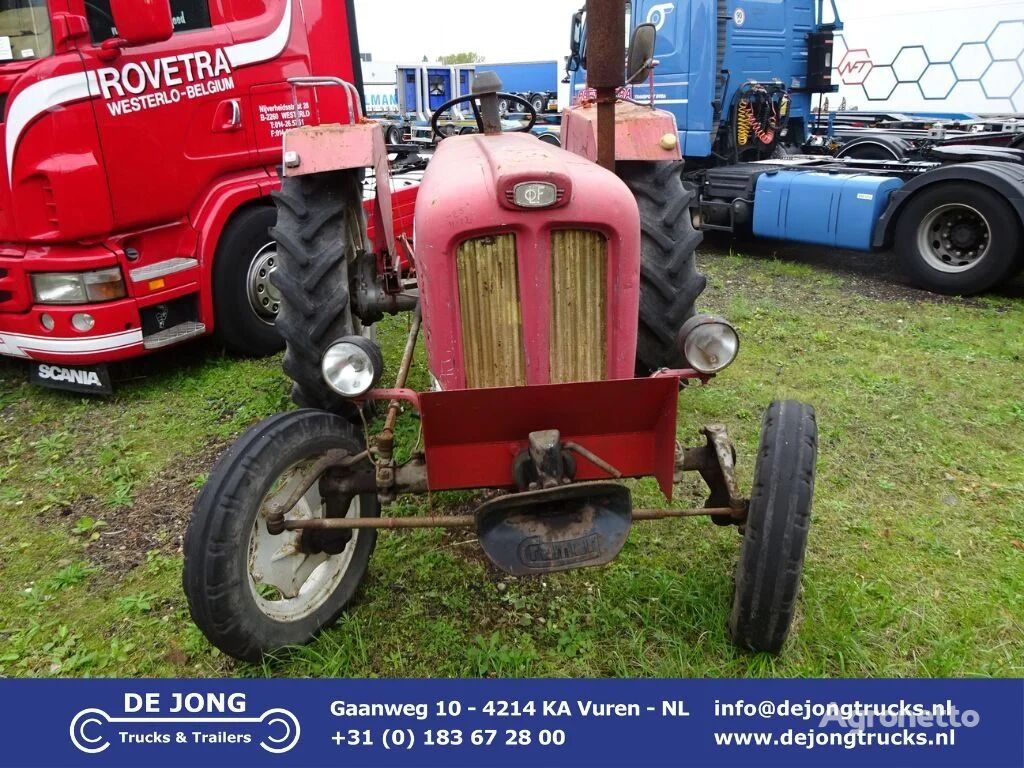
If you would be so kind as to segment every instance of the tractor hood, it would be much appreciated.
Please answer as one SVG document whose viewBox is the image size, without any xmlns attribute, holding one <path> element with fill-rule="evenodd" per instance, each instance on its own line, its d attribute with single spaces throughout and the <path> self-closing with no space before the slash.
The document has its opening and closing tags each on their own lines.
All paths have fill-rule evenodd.
<svg viewBox="0 0 1024 768">
<path fill-rule="evenodd" d="M 633 195 L 617 176 L 584 159 L 543 143 L 529 134 L 452 137 L 442 141 L 423 179 L 416 210 L 416 260 L 424 313 L 430 369 L 443 389 L 535 385 L 633 377 L 639 297 L 640 241 L 639 211 Z"/>
</svg>

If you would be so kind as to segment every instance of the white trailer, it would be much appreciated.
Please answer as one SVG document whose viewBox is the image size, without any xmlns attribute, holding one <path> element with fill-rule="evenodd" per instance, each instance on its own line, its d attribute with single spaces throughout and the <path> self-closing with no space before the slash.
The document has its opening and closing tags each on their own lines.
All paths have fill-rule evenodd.
<svg viewBox="0 0 1024 768">
<path fill-rule="evenodd" d="M 829 95 L 830 108 L 882 112 L 1004 115 L 1024 113 L 1024 3 L 1020 0 L 889 0 L 835 0 L 844 26 L 835 43 L 833 82 L 840 84 L 840 93 Z"/>
</svg>

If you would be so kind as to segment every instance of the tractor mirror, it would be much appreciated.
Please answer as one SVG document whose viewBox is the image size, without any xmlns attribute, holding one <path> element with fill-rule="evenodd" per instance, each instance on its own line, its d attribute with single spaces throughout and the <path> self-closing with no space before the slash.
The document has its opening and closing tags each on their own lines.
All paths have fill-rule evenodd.
<svg viewBox="0 0 1024 768">
<path fill-rule="evenodd" d="M 172 13 L 169 0 L 110 0 L 111 16 L 117 31 L 117 37 L 128 46 L 140 46 L 167 40 L 173 35 Z"/>
<path fill-rule="evenodd" d="M 657 33 L 655 24 L 646 23 L 637 26 L 633 33 L 628 52 L 627 79 L 627 84 L 633 84 L 641 82 L 647 78 L 654 61 L 655 46 Z"/>
</svg>

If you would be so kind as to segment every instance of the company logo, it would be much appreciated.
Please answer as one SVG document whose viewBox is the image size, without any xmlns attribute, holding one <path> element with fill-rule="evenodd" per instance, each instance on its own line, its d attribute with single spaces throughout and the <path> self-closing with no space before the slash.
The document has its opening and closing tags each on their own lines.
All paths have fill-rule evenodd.
<svg viewBox="0 0 1024 768">
<path fill-rule="evenodd" d="M 668 15 L 674 10 L 674 3 L 661 3 L 651 7 L 647 15 L 646 23 L 654 24 L 657 31 L 660 31 L 666 24 Z"/>
<path fill-rule="evenodd" d="M 862 85 L 874 67 L 869 51 L 865 49 L 853 49 L 846 52 L 838 67 L 838 72 L 843 83 L 847 85 Z"/>
<path fill-rule="evenodd" d="M 288 710 L 280 708 L 271 709 L 258 716 L 246 716 L 243 704 L 242 712 L 227 714 L 214 707 L 177 709 L 186 716 L 168 716 L 148 705 L 144 709 L 127 707 L 125 715 L 115 717 L 100 709 L 88 708 L 77 713 L 69 726 L 69 737 L 75 748 L 86 754 L 100 754 L 115 745 L 124 748 L 158 745 L 219 746 L 232 745 L 242 747 L 253 744 L 272 754 L 282 754 L 291 751 L 300 741 L 301 727 L 296 716 Z M 126 702 L 132 697 L 142 700 L 138 694 L 127 694 Z M 145 697 L 151 702 L 154 694 Z"/>
<path fill-rule="evenodd" d="M 103 97 L 114 115 L 143 110 L 234 88 L 230 72 L 241 67 L 273 60 L 285 50 L 291 37 L 292 21 L 292 3 L 288 1 L 279 24 L 266 37 L 231 45 L 215 52 L 197 51 L 143 63 L 129 63 L 122 67 L 74 72 L 41 80 L 25 88 L 13 98 L 8 106 L 5 135 L 8 181 L 12 182 L 17 148 L 23 134 L 37 117 L 62 105 L 82 100 Z M 175 90 L 158 90 L 168 86 Z M 110 102 L 114 96 L 122 101 Z"/>
<path fill-rule="evenodd" d="M 38 367 L 38 376 L 41 380 L 62 383 L 72 383 L 80 386 L 95 387 L 99 388 L 103 385 L 97 372 L 43 364 Z"/>
<path fill-rule="evenodd" d="M 192 99 L 214 93 L 222 92 L 234 89 L 234 80 L 230 75 L 232 71 L 227 55 L 223 49 L 212 51 L 198 51 L 146 61 L 128 63 L 120 68 L 109 67 L 97 70 L 98 83 L 103 98 L 108 101 L 108 109 L 114 116 L 179 102 L 183 99 Z"/>
</svg>

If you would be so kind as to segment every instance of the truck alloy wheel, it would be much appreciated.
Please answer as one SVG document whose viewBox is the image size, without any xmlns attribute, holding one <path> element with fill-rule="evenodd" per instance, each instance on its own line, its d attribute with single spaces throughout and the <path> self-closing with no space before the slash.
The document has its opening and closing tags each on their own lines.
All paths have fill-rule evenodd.
<svg viewBox="0 0 1024 768">
<path fill-rule="evenodd" d="M 254 661 L 282 647 L 307 643 L 322 629 L 334 623 L 352 599 L 365 574 L 376 540 L 376 531 L 370 529 L 322 534 L 318 539 L 304 540 L 308 532 L 290 531 L 276 534 L 267 526 L 276 506 L 293 491 L 300 476 L 329 451 L 357 456 L 364 450 L 353 427 L 339 417 L 318 411 L 307 410 L 277 415 L 250 429 L 217 464 L 196 503 L 185 539 L 184 585 L 193 619 L 219 649 L 237 658 Z M 324 498 L 317 480 L 293 507 L 284 512 L 284 519 L 297 520 L 330 517 L 379 517 L 379 503 L 375 494 Z M 356 465 L 332 472 L 356 472 L 366 468 Z"/>
<path fill-rule="evenodd" d="M 250 304 L 254 312 L 266 323 L 273 324 L 280 309 L 281 297 L 279 292 L 273 284 L 270 278 L 276 268 L 278 255 L 275 242 L 271 241 L 258 251 L 249 268 L 247 276 L 247 292 Z"/>
<path fill-rule="evenodd" d="M 242 210 L 233 217 L 221 236 L 213 266 L 213 283 L 216 334 L 225 347 L 236 354 L 263 356 L 277 352 L 285 345 L 275 326 L 279 296 L 269 281 L 269 275 L 276 268 L 277 260 L 276 248 L 268 232 L 276 218 L 273 208 L 261 205 Z"/>
<path fill-rule="evenodd" d="M 947 294 L 971 295 L 986 291 L 1008 279 L 1021 265 L 1019 253 L 1022 245 L 1021 222 L 1004 198 L 986 187 L 970 183 L 945 183 L 926 187 L 911 197 L 899 214 L 895 234 L 895 248 L 913 282 L 924 289 Z"/>
<path fill-rule="evenodd" d="M 802 402 L 773 402 L 764 417 L 753 487 L 740 557 L 735 570 L 734 599 L 728 627 L 733 640 L 742 649 L 779 654 L 787 638 L 796 609 L 813 500 L 817 449 L 817 427 L 814 409 Z"/>
</svg>

